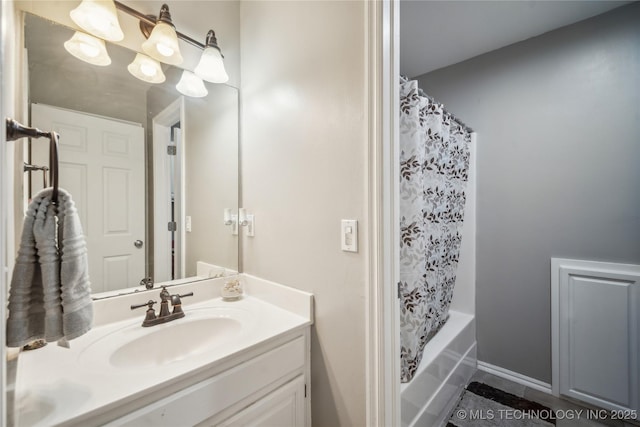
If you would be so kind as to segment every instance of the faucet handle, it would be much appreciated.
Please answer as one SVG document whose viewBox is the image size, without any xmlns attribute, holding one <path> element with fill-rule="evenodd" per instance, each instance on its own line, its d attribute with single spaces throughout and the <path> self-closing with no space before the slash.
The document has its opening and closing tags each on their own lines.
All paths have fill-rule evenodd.
<svg viewBox="0 0 640 427">
<path fill-rule="evenodd" d="M 171 296 L 171 300 L 173 308 L 172 314 L 178 314 L 183 312 L 181 305 L 182 305 L 181 300 L 181 298 L 195 295 L 192 293 L 194 292 L 190 292 L 185 294 L 179 295 L 180 294 L 175 294 Z"/>
<path fill-rule="evenodd" d="M 171 295 L 171 299 L 172 305 L 180 305 L 181 303 L 181 298 L 191 296 L 195 295 L 194 294 L 193 292 L 188 292 L 190 293 L 182 294 L 177 294 Z"/>
<path fill-rule="evenodd" d="M 148 302 L 140 304 L 130 306 L 131 310 L 132 310 L 144 307 L 144 306 L 148 306 L 149 311 L 150 310 L 153 310 L 153 305 L 157 303 L 156 301 L 150 300 Z"/>
<path fill-rule="evenodd" d="M 148 306 L 148 308 L 146 312 L 145 318 L 142 324 L 142 326 L 151 326 L 150 322 L 156 319 L 155 309 L 154 311 L 153 305 L 157 303 L 156 301 L 150 300 L 146 303 L 140 304 L 130 306 L 132 310 L 146 306 Z"/>
</svg>

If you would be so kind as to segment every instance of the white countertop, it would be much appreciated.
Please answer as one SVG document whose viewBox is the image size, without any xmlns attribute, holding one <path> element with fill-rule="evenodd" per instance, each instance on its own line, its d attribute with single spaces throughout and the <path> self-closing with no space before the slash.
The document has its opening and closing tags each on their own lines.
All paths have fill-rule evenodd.
<svg viewBox="0 0 640 427">
<path fill-rule="evenodd" d="M 63 348 L 51 343 L 40 349 L 21 353 L 19 357 L 16 387 L 16 415 L 18 426 L 42 426 L 82 424 L 90 420 L 94 423 L 99 419 L 108 419 L 111 410 L 151 394 L 165 391 L 173 385 L 192 379 L 196 382 L 207 373 L 222 369 L 257 346 L 277 339 L 283 335 L 308 326 L 313 322 L 312 295 L 243 274 L 246 295 L 240 300 L 228 303 L 217 296 L 224 279 L 211 279 L 170 289 L 172 293 L 193 291 L 199 298 L 183 298 L 183 306 L 186 316 L 168 323 L 147 328 L 140 327 L 145 309 L 136 310 L 133 318 L 129 312 L 129 304 L 143 302 L 151 297 L 155 300 L 158 288 L 148 294 L 118 297 L 96 302 L 96 310 L 101 311 L 114 306 L 122 307 L 127 318 L 121 320 L 105 317 L 103 313 L 95 316 L 99 320 L 92 331 L 70 342 L 71 349 Z M 110 353 L 104 354 L 96 349 L 104 349 L 104 342 L 133 341 L 139 335 L 160 331 L 180 322 L 194 321 L 205 314 L 209 310 L 243 318 L 243 328 L 231 337 L 222 338 L 220 344 L 194 351 L 182 360 L 175 360 L 161 367 L 144 364 L 145 357 L 152 361 L 154 355 L 139 352 L 139 366 L 115 367 L 109 361 Z M 171 340 L 167 339 L 166 346 L 172 346 Z"/>
</svg>

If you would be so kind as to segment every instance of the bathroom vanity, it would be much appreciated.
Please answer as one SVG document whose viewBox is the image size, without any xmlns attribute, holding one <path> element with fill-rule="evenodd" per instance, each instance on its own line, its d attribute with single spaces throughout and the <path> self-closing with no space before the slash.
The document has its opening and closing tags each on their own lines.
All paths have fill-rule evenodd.
<svg viewBox="0 0 640 427">
<path fill-rule="evenodd" d="M 220 296 L 221 288 L 230 278 L 210 279 L 167 288 L 173 294 L 195 293 L 181 301 L 186 317 L 143 329 L 144 309 L 131 311 L 130 305 L 159 299 L 159 289 L 95 301 L 95 325 L 92 331 L 70 342 L 70 350 L 51 343 L 41 349 L 20 353 L 16 389 L 16 420 L 18 426 L 87 426 L 98 425 L 121 426 L 229 426 L 254 425 L 310 426 L 310 327 L 313 321 L 312 294 L 242 274 L 246 294 L 238 301 L 225 301 Z"/>
</svg>

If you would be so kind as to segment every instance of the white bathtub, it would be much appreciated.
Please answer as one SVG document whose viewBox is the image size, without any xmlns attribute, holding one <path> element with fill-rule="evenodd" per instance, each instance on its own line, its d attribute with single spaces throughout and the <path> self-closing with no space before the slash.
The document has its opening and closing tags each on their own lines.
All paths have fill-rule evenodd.
<svg viewBox="0 0 640 427">
<path fill-rule="evenodd" d="M 477 368 L 475 322 L 475 316 L 455 311 L 450 311 L 450 316 L 448 320 L 438 333 L 426 344 L 422 360 L 414 377 L 410 382 L 401 385 L 401 418 L 402 426 L 409 426 L 432 427 L 444 425 L 450 412 L 458 400 L 464 388 Z"/>
</svg>

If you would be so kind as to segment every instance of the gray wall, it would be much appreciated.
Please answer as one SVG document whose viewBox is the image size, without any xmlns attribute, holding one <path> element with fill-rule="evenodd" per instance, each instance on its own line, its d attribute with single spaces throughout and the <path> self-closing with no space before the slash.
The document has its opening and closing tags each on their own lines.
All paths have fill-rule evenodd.
<svg viewBox="0 0 640 427">
<path fill-rule="evenodd" d="M 419 77 L 421 87 L 478 132 L 477 308 L 479 360 L 549 383 L 551 379 L 550 257 L 558 257 L 640 264 L 640 25 L 640 3 L 635 3 L 605 14 Z"/>
</svg>

